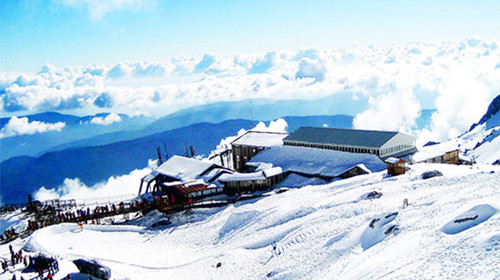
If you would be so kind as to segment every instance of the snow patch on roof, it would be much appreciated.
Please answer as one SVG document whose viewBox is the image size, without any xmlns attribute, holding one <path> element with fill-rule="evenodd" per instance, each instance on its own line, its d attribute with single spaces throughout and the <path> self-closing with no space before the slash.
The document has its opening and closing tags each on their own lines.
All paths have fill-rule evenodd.
<svg viewBox="0 0 500 280">
<path fill-rule="evenodd" d="M 205 172 L 209 169 L 215 165 L 211 162 L 207 162 L 175 155 L 173 156 L 155 170 L 155 172 L 183 181 L 188 181 L 192 180 L 197 179 Z"/>
<path fill-rule="evenodd" d="M 310 185 L 322 185 L 328 183 L 328 181 L 315 177 L 307 177 L 292 173 L 292 174 L 288 175 L 285 179 L 276 185 L 275 188 L 285 187 L 290 188 L 297 188 Z"/>
<path fill-rule="evenodd" d="M 270 163 L 274 166 L 279 166 L 285 171 L 293 171 L 306 174 L 330 177 L 338 176 L 348 170 L 359 164 L 363 164 L 367 170 L 374 171 L 380 171 L 386 169 L 386 164 L 375 155 L 371 154 L 366 154 L 352 153 L 303 147 L 287 146 L 278 146 L 262 151 L 249 162 L 254 163 Z"/>
<path fill-rule="evenodd" d="M 423 161 L 443 155 L 448 152 L 453 151 L 459 149 L 459 143 L 456 141 L 447 141 L 449 142 L 444 142 L 439 144 L 423 147 L 419 149 L 417 153 L 415 153 L 412 157 L 413 162 L 418 162 Z"/>
<path fill-rule="evenodd" d="M 232 145 L 254 146 L 259 147 L 269 147 L 274 146 L 283 145 L 283 139 L 288 136 L 288 133 L 267 132 L 257 131 L 249 131 L 232 142 Z"/>
<path fill-rule="evenodd" d="M 390 157 L 385 160 L 386 163 L 395 164 L 401 160 L 399 159 L 394 157 Z"/>
<path fill-rule="evenodd" d="M 259 172 L 245 173 L 244 173 L 223 174 L 219 179 L 220 182 L 243 181 L 244 180 L 265 180 L 266 178 L 263 172 L 264 171 L 257 171 Z"/>
</svg>

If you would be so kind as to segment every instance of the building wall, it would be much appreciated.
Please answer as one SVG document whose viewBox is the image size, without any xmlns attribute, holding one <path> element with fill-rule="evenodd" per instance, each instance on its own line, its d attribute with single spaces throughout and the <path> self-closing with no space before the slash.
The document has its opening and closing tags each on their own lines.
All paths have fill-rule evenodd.
<svg viewBox="0 0 500 280">
<path fill-rule="evenodd" d="M 443 162 L 451 164 L 457 164 L 459 160 L 459 151 L 457 150 L 446 153 L 443 157 Z"/>
<path fill-rule="evenodd" d="M 406 170 L 405 165 L 405 161 L 401 160 L 394 164 L 390 163 L 387 163 L 387 173 L 392 176 L 400 175 L 405 173 Z"/>
<path fill-rule="evenodd" d="M 248 193 L 257 191 L 262 190 L 266 190 L 271 188 L 278 183 L 283 180 L 286 174 L 282 173 L 265 179 L 253 180 L 249 180 L 233 181 L 223 182 L 224 186 L 224 192 L 231 195 L 238 193 Z"/>
<path fill-rule="evenodd" d="M 236 171 L 241 172 L 243 169 L 246 163 L 252 159 L 256 154 L 265 149 L 267 148 L 263 147 L 247 146 L 240 145 L 233 145 L 232 148 L 232 152 L 233 166 Z"/>
<path fill-rule="evenodd" d="M 398 133 L 383 145 L 380 148 L 380 157 L 385 158 L 396 155 L 401 156 L 406 155 L 416 151 L 416 142 L 415 138 L 409 135 Z"/>
<path fill-rule="evenodd" d="M 455 164 L 459 164 L 459 151 L 457 150 L 453 150 L 455 151 L 451 151 L 439 156 L 427 159 L 420 162 L 429 163 L 436 163 Z"/>
<path fill-rule="evenodd" d="M 295 146 L 308 147 L 322 149 L 326 149 L 346 152 L 359 153 L 363 153 L 379 155 L 379 149 L 371 147 L 353 146 L 344 145 L 326 144 L 317 143 L 303 142 L 286 140 L 283 144 L 290 146 Z"/>
</svg>

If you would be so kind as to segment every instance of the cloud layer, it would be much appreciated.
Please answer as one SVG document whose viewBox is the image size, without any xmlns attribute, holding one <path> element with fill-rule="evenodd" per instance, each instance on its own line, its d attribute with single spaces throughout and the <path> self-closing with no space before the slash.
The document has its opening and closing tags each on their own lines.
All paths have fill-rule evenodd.
<svg viewBox="0 0 500 280">
<path fill-rule="evenodd" d="M 356 46 L 332 49 L 307 49 L 294 52 L 283 52 L 275 51 L 259 56 L 206 54 L 202 58 L 178 57 L 167 61 L 147 62 L 124 62 L 113 65 L 97 65 L 59 68 L 46 64 L 38 74 L 0 73 L 0 112 L 6 113 L 80 109 L 85 110 L 103 110 L 133 114 L 151 114 L 163 115 L 185 107 L 221 101 L 261 98 L 286 99 L 295 98 L 315 98 L 335 94 L 349 92 L 354 100 L 368 100 L 370 107 L 356 116 L 354 125 L 360 128 L 383 129 L 399 129 L 409 132 L 416 130 L 416 119 L 423 108 L 437 108 L 426 136 L 439 141 L 463 132 L 484 113 L 489 101 L 500 92 L 500 52 L 496 42 L 473 39 L 447 42 L 422 42 L 378 47 L 372 46 Z"/>
<path fill-rule="evenodd" d="M 65 126 L 65 122 L 50 123 L 46 123 L 38 121 L 34 121 L 30 122 L 27 117 L 20 118 L 13 116 L 9 121 L 0 131 L 0 138 L 8 137 L 13 136 L 20 135 L 41 133 L 51 131 L 60 131 Z"/>
<path fill-rule="evenodd" d="M 87 186 L 77 178 L 72 179 L 68 178 L 64 180 L 63 184 L 55 188 L 49 188 L 41 187 L 34 195 L 35 199 L 42 201 L 53 199 L 70 199 L 77 198 L 82 202 L 89 203 L 102 202 L 127 199 L 131 198 L 137 195 L 139 187 L 140 179 L 150 172 L 154 168 L 156 167 L 156 161 L 150 161 L 147 168 L 135 170 L 127 174 L 121 176 L 111 177 L 106 181 L 91 186 Z"/>
<path fill-rule="evenodd" d="M 113 123 L 122 121 L 122 119 L 118 114 L 114 113 L 111 113 L 104 117 L 95 117 L 91 119 L 90 123 L 92 124 L 105 125 L 109 125 Z"/>
</svg>

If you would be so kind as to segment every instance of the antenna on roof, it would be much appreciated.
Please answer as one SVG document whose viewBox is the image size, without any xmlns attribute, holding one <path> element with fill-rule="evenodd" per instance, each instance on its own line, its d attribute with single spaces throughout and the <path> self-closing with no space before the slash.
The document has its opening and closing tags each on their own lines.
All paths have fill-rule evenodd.
<svg viewBox="0 0 500 280">
<path fill-rule="evenodd" d="M 163 164 L 163 160 L 162 160 L 160 147 L 156 147 L 158 148 L 156 149 L 158 158 L 159 165 Z"/>
<path fill-rule="evenodd" d="M 192 145 L 190 146 L 191 158 L 194 158 L 196 155 L 195 146 Z"/>
</svg>

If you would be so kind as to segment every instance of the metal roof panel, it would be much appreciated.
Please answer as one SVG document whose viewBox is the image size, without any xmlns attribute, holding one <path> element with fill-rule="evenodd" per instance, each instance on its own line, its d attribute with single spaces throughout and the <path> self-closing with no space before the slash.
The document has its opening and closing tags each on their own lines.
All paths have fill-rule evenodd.
<svg viewBox="0 0 500 280">
<path fill-rule="evenodd" d="M 343 129 L 333 128 L 311 127 L 301 127 L 285 138 L 284 141 L 290 141 L 305 142 L 321 144 L 328 144 L 352 146 L 375 148 L 379 148 L 399 133 L 397 132 L 366 130 Z"/>
</svg>

